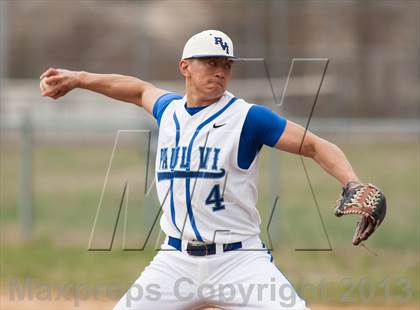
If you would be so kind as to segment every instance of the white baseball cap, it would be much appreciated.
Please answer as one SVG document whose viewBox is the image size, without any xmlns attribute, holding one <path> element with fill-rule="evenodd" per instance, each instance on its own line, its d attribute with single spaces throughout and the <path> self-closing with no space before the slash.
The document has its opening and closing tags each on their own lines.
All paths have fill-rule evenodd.
<svg viewBox="0 0 420 310">
<path fill-rule="evenodd" d="M 232 40 L 224 33 L 220 31 L 214 30 L 207 30 L 196 34 L 189 39 L 186 43 L 183 50 L 182 59 L 194 58 L 211 57 L 222 57 L 235 58 L 234 53 Z"/>
</svg>

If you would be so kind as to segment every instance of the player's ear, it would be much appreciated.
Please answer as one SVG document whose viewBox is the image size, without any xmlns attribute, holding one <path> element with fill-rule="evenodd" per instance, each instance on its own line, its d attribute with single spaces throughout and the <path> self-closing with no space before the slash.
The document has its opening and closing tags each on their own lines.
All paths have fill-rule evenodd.
<svg viewBox="0 0 420 310">
<path fill-rule="evenodd" d="M 182 75 L 186 78 L 191 76 L 189 69 L 190 63 L 190 61 L 188 60 L 181 60 L 179 63 L 179 69 Z"/>
</svg>

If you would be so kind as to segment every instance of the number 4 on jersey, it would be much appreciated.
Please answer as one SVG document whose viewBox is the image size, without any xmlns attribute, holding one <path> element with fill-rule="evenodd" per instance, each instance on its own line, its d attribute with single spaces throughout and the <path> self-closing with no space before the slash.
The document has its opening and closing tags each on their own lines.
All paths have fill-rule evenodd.
<svg viewBox="0 0 420 310">
<path fill-rule="evenodd" d="M 220 210 L 225 209 L 225 207 L 223 203 L 223 198 L 220 193 L 220 188 L 219 184 L 216 184 L 212 189 L 209 194 L 205 202 L 207 206 L 208 205 L 214 204 L 213 208 L 212 206 L 213 211 L 217 211 Z"/>
</svg>

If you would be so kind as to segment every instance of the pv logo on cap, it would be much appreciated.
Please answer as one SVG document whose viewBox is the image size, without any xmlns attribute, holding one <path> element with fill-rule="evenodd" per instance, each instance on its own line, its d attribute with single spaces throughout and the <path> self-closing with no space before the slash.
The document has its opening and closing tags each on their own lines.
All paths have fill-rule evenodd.
<svg viewBox="0 0 420 310">
<path fill-rule="evenodd" d="M 217 45 L 220 45 L 224 51 L 226 51 L 227 54 L 229 54 L 229 47 L 228 43 L 223 41 L 222 37 L 214 37 L 215 41 L 216 46 Z"/>
</svg>

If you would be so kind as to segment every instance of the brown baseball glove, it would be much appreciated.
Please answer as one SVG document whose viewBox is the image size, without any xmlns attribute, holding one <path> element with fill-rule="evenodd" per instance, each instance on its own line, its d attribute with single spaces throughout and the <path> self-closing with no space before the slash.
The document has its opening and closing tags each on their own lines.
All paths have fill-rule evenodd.
<svg viewBox="0 0 420 310">
<path fill-rule="evenodd" d="M 349 182 L 343 189 L 341 196 L 338 200 L 335 209 L 335 215 L 338 217 L 349 214 L 361 214 L 361 219 L 358 223 L 352 241 L 353 245 L 358 245 L 363 241 L 368 239 L 372 235 L 382 222 L 384 220 L 386 213 L 386 200 L 384 195 L 380 189 L 371 184 L 363 184 L 355 182 Z"/>
</svg>

